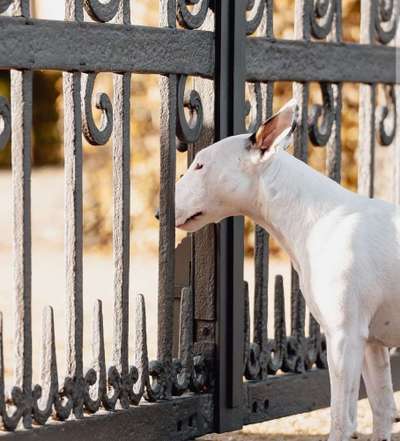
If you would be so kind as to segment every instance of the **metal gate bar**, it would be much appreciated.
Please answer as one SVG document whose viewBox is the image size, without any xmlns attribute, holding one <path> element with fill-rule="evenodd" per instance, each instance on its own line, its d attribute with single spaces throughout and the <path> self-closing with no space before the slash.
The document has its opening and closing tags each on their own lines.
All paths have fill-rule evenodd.
<svg viewBox="0 0 400 441">
<path fill-rule="evenodd" d="M 217 263 L 217 306 L 218 319 L 217 324 L 217 367 L 218 372 L 217 383 L 217 430 L 221 432 L 229 431 L 241 427 L 242 379 L 243 372 L 244 296 L 243 269 L 243 234 L 244 222 L 242 217 L 227 219 L 221 222 L 219 229 Z M 244 92 L 245 70 L 242 62 L 245 52 L 245 18 L 243 12 L 245 8 L 244 0 L 233 1 L 227 0 L 216 0 L 215 5 L 216 34 L 215 121 L 215 140 L 244 132 L 244 112 L 245 96 Z"/>
</svg>

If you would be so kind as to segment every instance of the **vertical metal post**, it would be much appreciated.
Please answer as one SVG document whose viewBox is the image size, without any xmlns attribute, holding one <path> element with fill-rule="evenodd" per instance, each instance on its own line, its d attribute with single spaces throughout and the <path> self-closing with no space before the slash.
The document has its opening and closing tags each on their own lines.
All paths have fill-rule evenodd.
<svg viewBox="0 0 400 441">
<path fill-rule="evenodd" d="M 15 375 L 15 385 L 21 388 L 25 402 L 25 408 L 23 414 L 23 424 L 25 428 L 30 428 L 32 423 L 31 412 L 32 388 L 32 329 L 31 322 L 32 318 L 31 307 L 32 274 L 31 239 L 31 140 L 32 118 L 32 71 L 11 70 L 11 81 L 12 161 L 13 204 L 13 246 L 15 313 L 16 324 L 15 333 L 15 352 L 16 356 Z M 12 12 L 14 16 L 22 16 L 26 18 L 30 16 L 30 0 L 19 0 L 14 2 Z"/>
<path fill-rule="evenodd" d="M 216 427 L 219 432 L 231 431 L 242 427 L 242 395 L 244 315 L 243 262 L 243 217 L 225 219 L 219 226 L 217 257 L 217 342 L 218 346 L 217 365 L 217 384 Z M 245 0 L 230 1 L 226 0 L 215 0 L 216 60 L 215 93 L 215 136 L 217 140 L 229 136 L 245 132 L 244 121 L 245 85 Z"/>
<path fill-rule="evenodd" d="M 365 196 L 374 197 L 374 173 L 375 151 L 375 124 L 376 114 L 375 110 L 376 106 L 376 84 L 360 84 L 359 95 L 359 153 L 358 176 L 358 192 Z M 374 23 L 373 4 L 373 0 L 363 0 L 361 3 L 361 32 L 360 43 L 374 45 L 373 30 Z"/>
<path fill-rule="evenodd" d="M 158 359 L 163 362 L 165 375 L 160 394 L 163 398 L 170 398 L 172 391 L 171 375 L 172 365 L 173 337 L 173 319 L 175 272 L 175 187 L 176 165 L 176 125 L 177 103 L 177 76 L 172 74 L 167 76 L 161 76 L 160 82 L 161 104 L 160 129 L 160 183 L 160 219 L 159 242 L 159 283 L 158 306 Z M 160 4 L 160 22 L 161 26 L 172 28 L 176 27 L 175 13 L 176 9 L 176 1 L 163 0 Z"/>
<path fill-rule="evenodd" d="M 269 357 L 270 348 L 268 336 L 268 295 L 269 273 L 269 235 L 265 229 L 256 224 L 254 238 L 255 242 L 254 265 L 254 324 L 253 341 L 259 345 L 260 351 Z M 262 101 L 263 105 L 262 116 L 262 122 L 273 114 L 273 100 L 274 82 L 269 82 L 261 85 L 262 91 Z M 268 38 L 274 38 L 273 23 L 273 0 L 267 0 L 263 20 L 260 27 L 260 34 Z M 268 374 L 267 362 L 260 368 L 260 379 L 266 379 Z"/>
<path fill-rule="evenodd" d="M 216 316 L 216 304 L 215 300 L 216 286 L 216 274 L 215 270 L 216 264 L 217 229 L 215 225 L 209 225 L 192 235 L 193 270 L 194 312 L 194 354 L 203 354 L 213 370 L 215 359 Z M 213 143 L 215 120 L 214 114 L 215 110 L 215 100 L 214 81 L 209 79 L 193 77 L 193 87 L 200 95 L 203 108 L 203 126 L 200 137 L 191 148 L 193 156 L 203 148 Z M 214 32 L 215 26 L 214 15 L 210 9 L 205 20 L 200 29 Z"/>
<path fill-rule="evenodd" d="M 129 332 L 129 276 L 130 254 L 130 122 L 131 73 L 113 73 L 114 98 L 113 147 L 113 240 L 114 278 L 114 323 L 113 356 L 114 363 L 120 372 L 123 379 L 128 376 L 129 366 L 128 346 Z M 130 24 L 130 9 L 129 0 L 125 0 L 120 3 L 116 18 L 116 22 L 120 24 Z M 124 408 L 129 407 L 129 398 L 125 390 L 120 396 L 120 405 Z"/>
<path fill-rule="evenodd" d="M 63 77 L 64 106 L 65 110 L 64 121 L 64 151 L 65 165 L 64 169 L 65 227 L 65 266 L 66 288 L 66 375 L 74 379 L 74 415 L 79 418 L 83 416 L 83 397 L 82 393 L 83 371 L 83 244 L 83 226 L 82 165 L 83 155 L 82 151 L 81 108 L 81 72 L 64 72 Z M 84 18 L 81 0 L 68 0 L 65 5 L 65 18 L 69 21 L 82 22 Z"/>
</svg>

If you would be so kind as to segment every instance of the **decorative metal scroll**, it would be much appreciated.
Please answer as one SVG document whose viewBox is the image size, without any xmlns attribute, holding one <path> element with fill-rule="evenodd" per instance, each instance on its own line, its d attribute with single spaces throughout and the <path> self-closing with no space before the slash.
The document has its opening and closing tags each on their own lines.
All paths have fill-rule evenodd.
<svg viewBox="0 0 400 441">
<path fill-rule="evenodd" d="M 102 304 L 100 300 L 96 301 L 94 306 L 92 336 L 93 359 L 91 368 L 87 370 L 82 378 L 66 378 L 60 390 L 59 386 L 56 354 L 53 309 L 47 306 L 43 312 L 43 327 L 41 365 L 41 385 L 35 385 L 32 391 L 32 400 L 25 399 L 23 391 L 17 387 L 12 388 L 11 397 L 6 397 L 4 385 L 3 320 L 0 314 L 0 413 L 4 429 L 15 430 L 24 413 L 30 412 L 36 424 L 44 425 L 51 416 L 63 421 L 69 418 L 72 412 L 77 413 L 77 407 L 90 413 L 95 413 L 102 407 L 107 410 L 114 410 L 119 402 L 125 409 L 131 405 L 138 405 L 143 398 L 151 402 L 156 401 L 160 396 L 159 381 L 163 373 L 163 365 L 156 361 L 149 363 L 147 352 L 147 340 L 145 302 L 143 295 L 138 295 L 136 302 L 136 333 L 134 353 L 135 360 L 125 377 L 114 365 L 106 369 Z M 180 359 L 174 360 L 173 383 L 173 395 L 181 395 L 186 391 L 203 392 L 207 390 L 208 379 L 205 362 L 202 356 L 193 356 L 192 349 L 191 321 L 193 310 L 191 290 L 185 287 L 182 293 L 181 308 Z"/>
<path fill-rule="evenodd" d="M 271 0 L 247 0 L 246 7 L 246 34 L 249 35 L 256 33 L 269 37 L 273 37 L 272 26 L 273 6 Z M 267 86 L 260 83 L 248 83 L 249 98 L 245 101 L 245 117 L 249 119 L 246 128 L 249 133 L 256 131 L 263 121 L 266 112 L 263 108 L 265 95 L 265 88 L 273 85 L 271 83 Z"/>
<path fill-rule="evenodd" d="M 189 29 L 196 29 L 200 28 L 205 21 L 208 12 L 209 4 L 209 0 L 177 0 L 176 11 L 177 20 L 182 27 Z"/>
<path fill-rule="evenodd" d="M 309 338 L 300 340 L 293 335 L 288 337 L 286 326 L 285 298 L 283 282 L 283 278 L 280 274 L 275 277 L 274 294 L 274 308 L 273 312 L 275 328 L 274 333 L 274 338 L 268 340 L 268 351 L 262 351 L 258 343 L 250 342 L 250 331 L 249 298 L 247 285 L 245 291 L 245 341 L 244 374 L 247 379 L 252 380 L 260 379 L 263 370 L 267 368 L 267 373 L 274 376 L 280 370 L 284 372 L 302 372 L 306 369 L 310 369 L 315 365 L 319 368 L 323 369 L 327 368 L 325 337 L 321 333 L 318 325 L 311 316 L 310 321 Z M 299 340 L 302 344 L 299 346 Z"/>
<path fill-rule="evenodd" d="M 102 22 L 103 23 L 111 21 L 116 15 L 121 2 L 120 0 L 110 0 L 106 3 L 104 3 L 99 0 L 84 0 L 83 4 L 86 11 L 90 17 L 94 20 L 98 22 Z"/>
<path fill-rule="evenodd" d="M 378 140 L 382 146 L 388 146 L 392 144 L 396 135 L 397 125 L 397 111 L 395 90 L 393 85 L 387 85 L 383 86 L 385 93 L 384 95 L 386 103 L 378 109 L 378 128 L 377 132 Z"/>
<path fill-rule="evenodd" d="M 310 315 L 308 338 L 305 334 L 305 302 L 299 287 L 299 281 L 296 273 L 292 268 L 291 299 L 291 330 L 288 337 L 285 322 L 283 283 L 282 276 L 277 276 L 275 282 L 275 334 L 274 339 L 267 339 L 266 323 L 255 323 L 255 332 L 258 336 L 254 343 L 246 342 L 245 369 L 246 379 L 264 379 L 266 374 L 276 374 L 279 369 L 285 372 L 301 372 L 314 366 L 321 368 L 327 368 L 325 339 L 315 319 Z M 330 146 L 335 137 L 334 147 L 329 147 L 328 164 L 329 175 L 337 179 L 340 175 L 340 150 L 337 143 L 337 126 L 340 115 L 340 86 L 334 84 L 320 83 L 322 95 L 322 105 L 313 105 L 309 119 L 307 115 L 308 85 L 296 85 L 298 90 L 297 98 L 301 98 L 301 113 L 303 121 L 300 125 L 299 131 L 305 131 L 315 146 Z M 319 40 L 330 38 L 336 40 L 340 39 L 340 29 L 338 23 L 340 16 L 340 3 L 336 0 L 316 0 L 309 3 L 305 2 L 301 16 L 302 24 L 299 28 L 303 38 L 309 36 Z M 252 110 L 253 117 L 248 130 L 254 130 L 260 123 L 260 112 L 263 107 L 261 90 L 255 85 L 252 89 L 252 99 L 246 106 L 247 113 Z M 295 154 L 302 160 L 307 160 L 306 145 L 308 137 L 300 133 L 296 139 Z M 266 295 L 267 285 L 256 281 L 259 284 L 255 308 L 264 308 L 262 314 L 266 314 Z M 265 235 L 257 226 L 256 243 L 260 253 L 265 247 Z M 272 17 L 268 10 L 271 5 L 267 3 L 267 25 L 272 26 Z M 255 274 L 267 280 L 267 276 L 258 270 Z M 255 2 L 248 2 L 249 9 L 255 6 Z M 257 257 L 256 265 L 262 265 L 262 261 Z M 261 11 L 264 1 L 258 4 Z M 249 33 L 256 30 L 249 26 Z M 264 252 L 259 257 L 265 259 Z M 248 317 L 245 324 L 249 325 Z M 260 315 L 256 309 L 255 314 Z"/>
<path fill-rule="evenodd" d="M 264 17 L 265 10 L 266 4 L 265 0 L 247 0 L 246 10 L 247 16 L 251 17 L 247 19 L 246 28 L 246 34 L 249 35 L 253 34 L 259 27 Z"/>
<path fill-rule="evenodd" d="M 313 105 L 309 122 L 309 136 L 312 143 L 316 146 L 326 146 L 331 136 L 335 118 L 334 117 L 335 113 L 333 85 L 326 83 L 319 83 L 321 89 L 323 105 Z"/>
<path fill-rule="evenodd" d="M 30 273 L 30 222 L 28 206 L 30 191 L 29 187 L 31 111 L 32 73 L 15 71 L 11 76 L 13 104 L 19 103 L 20 107 L 13 107 L 16 128 L 13 135 L 13 154 L 15 154 L 13 184 L 17 192 L 21 192 L 15 212 L 14 221 L 23 232 L 22 245 L 15 250 L 22 277 L 16 291 L 18 340 L 17 362 L 18 382 L 7 397 L 4 382 L 5 371 L 3 347 L 3 320 L 0 314 L 0 414 L 4 430 L 15 430 L 20 424 L 29 429 L 33 423 L 44 425 L 51 417 L 65 422 L 72 414 L 79 419 L 86 413 L 96 413 L 100 408 L 111 410 L 137 405 L 144 399 L 153 402 L 165 397 L 164 383 L 173 384 L 170 395 L 178 396 L 188 392 L 205 392 L 209 389 L 206 363 L 201 355 L 194 355 L 192 346 L 193 296 L 189 288 L 184 288 L 181 296 L 180 337 L 180 357 L 173 361 L 173 370 L 167 369 L 163 361 L 148 361 L 145 303 L 143 295 L 138 295 L 136 303 L 136 330 L 134 364 L 128 365 L 128 330 L 127 303 L 128 285 L 125 277 L 129 270 L 126 245 L 129 241 L 129 138 L 129 117 L 130 73 L 114 74 L 114 104 L 105 93 L 97 95 L 96 107 L 102 111 L 100 126 L 95 123 L 92 110 L 92 99 L 96 73 L 64 72 L 65 128 L 66 219 L 67 293 L 67 375 L 60 385 L 56 357 L 53 309 L 48 306 L 43 312 L 43 329 L 41 359 L 41 382 L 32 387 L 30 308 L 31 298 L 29 281 Z M 114 316 L 115 322 L 113 355 L 114 361 L 108 368 L 105 358 L 102 304 L 98 299 L 94 306 L 92 345 L 92 362 L 89 369 L 83 370 L 82 336 L 82 133 L 92 145 L 104 145 L 113 135 L 114 205 L 114 289 L 115 301 Z M 85 0 L 83 5 L 71 0 L 66 1 L 67 20 L 83 21 L 83 7 L 94 20 L 102 23 L 114 20 L 122 25 L 129 22 L 129 0 L 112 0 L 105 3 L 95 0 Z M 202 124 L 202 110 L 199 95 L 192 91 L 186 104 L 196 119 L 196 123 L 180 121 L 186 142 L 193 142 L 197 135 L 193 134 Z M 0 149 L 9 141 L 11 129 L 11 113 L 8 101 L 0 96 Z M 15 1 L 14 15 L 29 15 L 29 1 Z M 179 96 L 183 106 L 186 77 L 180 84 Z M 4 12 L 11 2 L 0 1 L 0 11 Z"/>
<path fill-rule="evenodd" d="M 96 75 L 95 73 L 82 74 L 82 113 L 83 133 L 88 142 L 93 145 L 105 145 L 111 136 L 113 128 L 113 111 L 111 102 L 108 96 L 104 93 L 98 93 L 96 96 L 96 108 L 102 111 L 102 116 L 100 128 L 97 128 L 92 111 L 92 99 L 94 86 Z"/>
<path fill-rule="evenodd" d="M 322 98 L 322 105 L 313 105 L 308 123 L 309 136 L 312 143 L 316 146 L 322 147 L 327 145 L 331 137 L 333 126 L 335 122 L 335 116 L 336 112 L 341 110 L 336 108 L 335 103 L 335 91 L 336 85 L 327 83 L 320 83 Z M 339 41 L 341 33 L 339 29 L 334 27 L 335 17 L 340 19 L 340 1 L 336 0 L 314 0 L 311 7 L 308 12 L 309 15 L 311 36 L 319 40 L 323 40 L 329 37 L 335 41 Z"/>
<path fill-rule="evenodd" d="M 177 122 L 176 133 L 180 141 L 177 147 L 179 151 L 187 151 L 187 144 L 195 143 L 200 137 L 203 126 L 203 108 L 200 95 L 196 90 L 186 90 L 187 75 L 181 75 L 178 80 L 177 91 Z M 190 116 L 189 121 L 187 121 L 185 113 L 185 108 L 189 110 Z"/>
<path fill-rule="evenodd" d="M 253 133 L 259 128 L 262 123 L 263 115 L 263 110 L 262 108 L 263 104 L 263 100 L 261 87 L 262 87 L 260 83 L 249 83 L 248 86 L 250 96 L 250 100 L 246 100 L 245 107 L 245 116 L 250 118 L 247 128 L 248 133 Z"/>
<path fill-rule="evenodd" d="M 0 96 L 0 150 L 4 148 L 8 142 L 10 138 L 11 130 L 11 118 L 9 102 L 6 98 Z"/>
<path fill-rule="evenodd" d="M 338 0 L 313 0 L 311 9 L 309 12 L 310 15 L 311 33 L 314 38 L 321 40 L 326 38 L 331 32 L 334 18 L 337 8 Z"/>
<path fill-rule="evenodd" d="M 378 0 L 370 2 L 372 10 L 371 13 L 374 18 L 374 25 L 376 37 L 379 42 L 386 45 L 392 41 L 395 37 L 399 20 L 400 5 L 398 0 Z"/>
</svg>

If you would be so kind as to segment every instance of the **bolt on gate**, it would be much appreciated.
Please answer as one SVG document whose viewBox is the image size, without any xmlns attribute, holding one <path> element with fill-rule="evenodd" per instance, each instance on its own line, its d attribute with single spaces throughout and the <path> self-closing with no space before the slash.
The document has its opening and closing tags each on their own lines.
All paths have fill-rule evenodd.
<svg viewBox="0 0 400 441">
<path fill-rule="evenodd" d="M 128 0 L 65 0 L 65 21 L 50 21 L 30 18 L 30 0 L 0 0 L 0 60 L 0 69 L 11 70 L 11 103 L 0 96 L 0 147 L 4 147 L 10 138 L 12 147 L 14 284 L 15 324 L 2 317 L 0 325 L 0 414 L 6 439 L 89 439 L 124 440 L 135 438 L 163 441 L 187 440 L 210 432 L 236 430 L 245 424 L 267 420 L 328 405 L 329 397 L 325 341 L 317 322 L 310 316 L 309 331 L 305 332 L 306 310 L 295 271 L 291 274 L 291 330 L 287 333 L 282 275 L 275 278 L 274 311 L 268 311 L 268 235 L 261 227 L 255 227 L 255 270 L 254 321 L 250 323 L 248 286 L 243 280 L 243 218 L 230 218 L 186 238 L 175 252 L 174 197 L 176 149 L 188 152 L 189 161 L 199 149 L 223 137 L 254 130 L 272 111 L 274 81 L 293 81 L 293 92 L 301 108 L 301 122 L 295 138 L 295 155 L 306 162 L 308 141 L 327 150 L 327 174 L 340 182 L 342 82 L 360 82 L 359 192 L 373 197 L 374 181 L 374 154 L 376 145 L 394 146 L 395 201 L 400 202 L 400 87 L 396 71 L 396 56 L 400 43 L 399 0 L 361 0 L 361 40 L 359 45 L 342 42 L 341 0 L 295 0 L 295 40 L 276 40 L 273 28 L 273 0 L 161 0 L 161 24 L 160 28 L 132 25 Z M 32 385 L 31 248 L 31 217 L 30 188 L 32 108 L 32 71 L 42 69 L 63 70 L 65 185 L 65 262 L 67 338 L 65 379 L 57 369 L 53 312 L 50 306 L 44 311 L 41 385 Z M 129 239 L 130 235 L 130 74 L 156 73 L 161 75 L 161 165 L 158 318 L 158 360 L 150 362 L 147 355 L 145 297 L 138 294 L 135 307 L 136 347 L 128 348 Z M 112 365 L 105 364 L 102 304 L 98 300 L 94 306 L 93 359 L 90 369 L 84 369 L 83 351 L 82 246 L 82 134 L 91 145 L 103 145 L 112 137 L 113 149 L 114 344 Z M 5 391 L 2 325 L 15 326 L 15 384 L 9 396 Z M 100 129 L 95 123 L 91 106 L 94 84 L 98 72 L 113 72 L 113 102 L 103 93 L 96 104 L 103 114 Z M 308 111 L 310 81 L 319 82 L 324 102 Z M 400 362 L 393 356 L 394 387 L 400 386 Z M 386 104 L 377 107 L 377 87 L 385 90 Z M 267 324 L 274 317 L 275 335 L 269 337 Z M 194 77 L 191 90 L 186 87 L 188 76 Z M 251 109 L 253 118 L 246 127 L 245 120 Z M 252 95 L 248 101 L 245 94 L 246 82 Z M 84 12 L 93 20 L 86 22 Z"/>
</svg>

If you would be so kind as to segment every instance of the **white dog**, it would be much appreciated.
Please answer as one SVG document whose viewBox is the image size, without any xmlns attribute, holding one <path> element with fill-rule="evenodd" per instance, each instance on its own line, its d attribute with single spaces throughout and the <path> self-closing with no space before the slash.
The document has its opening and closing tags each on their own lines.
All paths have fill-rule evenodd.
<svg viewBox="0 0 400 441">
<path fill-rule="evenodd" d="M 390 368 L 389 347 L 400 346 L 400 210 L 393 205 L 354 194 L 285 152 L 291 141 L 296 125 L 298 107 L 292 100 L 281 111 L 265 122 L 255 135 L 244 134 L 227 138 L 210 146 L 198 153 L 190 167 L 176 185 L 176 227 L 193 232 L 210 223 L 219 221 L 229 216 L 243 215 L 251 218 L 274 236 L 289 255 L 300 279 L 300 286 L 310 310 L 326 333 L 331 387 L 331 433 L 328 441 L 349 441 L 356 431 L 356 412 L 360 378 L 362 372 L 373 413 L 373 441 L 389 441 L 396 414 Z"/>
</svg>

